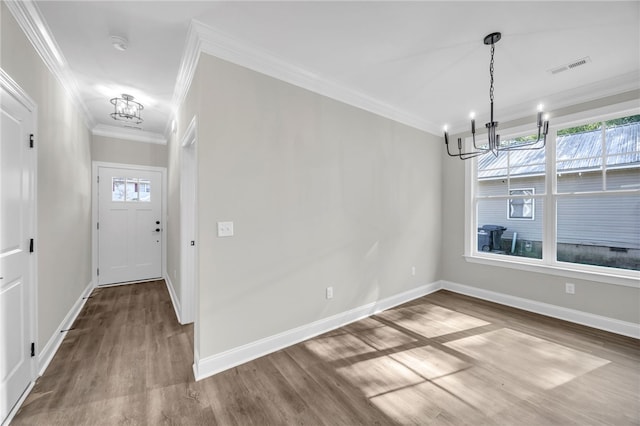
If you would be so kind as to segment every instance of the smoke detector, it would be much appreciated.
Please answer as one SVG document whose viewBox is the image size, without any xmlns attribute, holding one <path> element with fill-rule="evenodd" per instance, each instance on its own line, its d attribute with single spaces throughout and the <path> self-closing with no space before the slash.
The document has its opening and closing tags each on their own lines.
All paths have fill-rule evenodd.
<svg viewBox="0 0 640 426">
<path fill-rule="evenodd" d="M 123 51 L 125 51 L 128 47 L 128 41 L 126 38 L 119 36 L 111 36 L 111 42 L 113 46 L 116 50 Z"/>
</svg>

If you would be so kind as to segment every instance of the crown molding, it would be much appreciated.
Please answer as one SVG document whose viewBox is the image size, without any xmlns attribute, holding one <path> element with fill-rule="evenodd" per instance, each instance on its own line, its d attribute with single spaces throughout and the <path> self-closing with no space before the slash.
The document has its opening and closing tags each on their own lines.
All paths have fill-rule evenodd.
<svg viewBox="0 0 640 426">
<path fill-rule="evenodd" d="M 172 122 L 176 117 L 178 109 L 182 104 L 190 88 L 198 64 L 201 51 L 201 42 L 200 37 L 194 26 L 197 25 L 193 19 L 189 28 L 177 76 L 172 99 L 172 112 L 170 120 L 168 120 L 164 133 L 167 140 L 171 138 L 172 130 Z"/>
<path fill-rule="evenodd" d="M 131 130 L 124 128 L 101 124 L 97 124 L 91 131 L 93 135 L 94 135 L 132 141 L 157 144 L 166 145 L 167 143 L 167 139 L 164 135 L 157 133 L 149 132 L 141 130 Z"/>
<path fill-rule="evenodd" d="M 5 0 L 4 2 L 22 30 L 51 73 L 55 76 L 66 91 L 73 102 L 78 106 L 87 128 L 91 129 L 95 126 L 95 122 L 81 98 L 76 81 L 71 72 L 67 63 L 48 26 L 35 2 L 31 0 Z"/>
<path fill-rule="evenodd" d="M 551 108 L 549 112 L 552 119 L 553 113 L 564 108 L 602 99 L 607 97 L 614 96 L 640 89 L 640 74 L 637 72 L 631 72 L 607 79 L 559 92 L 539 99 L 521 103 L 509 108 L 509 112 L 500 118 L 501 123 L 507 123 L 512 121 L 530 117 L 533 131 L 533 123 L 535 123 L 536 112 L 535 107 L 541 101 L 545 105 Z M 449 133 L 453 135 L 469 132 L 469 120 L 460 120 L 452 125 Z M 442 133 L 441 129 L 438 134 Z"/>
<path fill-rule="evenodd" d="M 274 54 L 235 38 L 230 35 L 206 25 L 196 20 L 192 20 L 177 80 L 173 98 L 173 106 L 177 110 L 183 101 L 190 87 L 198 62 L 201 53 L 205 53 L 319 94 L 407 125 L 419 129 L 434 133 L 440 132 L 435 124 L 422 118 L 406 112 L 350 88 L 335 81 L 323 77 L 311 71 L 283 59 Z"/>
<path fill-rule="evenodd" d="M 0 66 L 0 87 L 5 90 L 8 94 L 14 98 L 24 106 L 31 112 L 34 112 L 37 108 L 37 104 L 4 70 Z"/>
<path fill-rule="evenodd" d="M 202 50 L 201 36 L 195 27 L 202 25 L 192 20 L 191 24 L 189 28 L 177 77 L 172 100 L 172 104 L 174 107 L 174 114 L 185 99 L 192 82 Z"/>
<path fill-rule="evenodd" d="M 400 109 L 350 88 L 340 83 L 323 77 L 295 64 L 289 62 L 273 53 L 249 44 L 221 31 L 192 19 L 174 93 L 173 104 L 176 111 L 183 101 L 190 87 L 201 53 L 205 53 L 308 90 L 407 125 L 437 135 L 442 135 L 442 127 L 438 124 Z M 554 94 L 545 98 L 544 103 L 554 110 L 619 94 L 640 88 L 638 73 L 634 72 Z M 535 106 L 540 100 L 524 102 L 509 108 L 509 113 L 501 118 L 503 122 L 518 120 L 530 116 L 535 120 Z M 468 120 L 459 120 L 451 126 L 450 134 L 462 133 L 468 131 Z"/>
</svg>

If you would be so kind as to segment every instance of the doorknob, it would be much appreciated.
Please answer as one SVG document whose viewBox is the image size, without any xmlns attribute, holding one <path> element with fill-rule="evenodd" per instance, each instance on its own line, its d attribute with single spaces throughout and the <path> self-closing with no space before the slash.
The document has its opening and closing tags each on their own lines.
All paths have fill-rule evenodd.
<svg viewBox="0 0 640 426">
<path fill-rule="evenodd" d="M 156 228 L 155 231 L 155 232 L 159 232 L 162 230 L 160 228 Z"/>
<path fill-rule="evenodd" d="M 158 226 L 160 223 L 159 219 L 158 221 L 155 222 Z"/>
</svg>

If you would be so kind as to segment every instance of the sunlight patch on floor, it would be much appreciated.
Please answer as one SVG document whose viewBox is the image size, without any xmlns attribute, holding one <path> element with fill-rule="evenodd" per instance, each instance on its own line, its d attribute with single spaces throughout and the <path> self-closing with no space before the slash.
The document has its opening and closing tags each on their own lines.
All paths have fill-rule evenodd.
<svg viewBox="0 0 640 426">
<path fill-rule="evenodd" d="M 468 337 L 447 343 L 446 346 L 517 376 L 521 380 L 525 381 L 541 389 L 550 389 L 563 384 L 586 373 L 609 363 L 610 361 L 542 339 L 509 329 L 502 329 Z"/>
<path fill-rule="evenodd" d="M 455 373 L 470 367 L 471 365 L 463 360 L 431 346 L 426 346 L 395 353 L 389 356 L 395 360 L 408 367 L 425 379 L 432 380 Z"/>
<path fill-rule="evenodd" d="M 389 349 L 415 342 L 417 342 L 417 340 L 406 334 L 391 327 L 385 326 L 359 332 L 358 336 L 364 341 L 378 350 L 382 350 Z"/>
<path fill-rule="evenodd" d="M 378 315 L 380 317 L 421 335 L 430 338 L 467 330 L 491 324 L 490 323 L 477 318 L 435 305 L 415 305 L 402 308 L 386 311 Z"/>
<path fill-rule="evenodd" d="M 428 424 L 435 419 L 451 417 L 449 413 L 456 413 L 456 417 L 466 417 L 468 422 L 478 419 L 474 414 L 475 410 L 460 399 L 445 390 L 430 382 L 423 382 L 413 386 L 407 387 L 371 398 L 370 401 L 379 409 L 396 422 L 400 424 Z"/>
<path fill-rule="evenodd" d="M 350 383 L 358 388 L 365 396 L 370 397 L 377 395 L 395 391 L 399 389 L 419 383 L 425 380 L 406 367 L 387 356 L 384 356 L 355 363 L 345 367 L 338 368 L 337 372 L 347 379 Z"/>
</svg>

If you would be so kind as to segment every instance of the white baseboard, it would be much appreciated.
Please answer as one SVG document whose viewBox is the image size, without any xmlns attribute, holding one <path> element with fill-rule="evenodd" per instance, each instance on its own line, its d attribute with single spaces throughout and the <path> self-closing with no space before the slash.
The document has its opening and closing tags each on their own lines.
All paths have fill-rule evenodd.
<svg viewBox="0 0 640 426">
<path fill-rule="evenodd" d="M 61 331 L 68 329 L 72 326 L 85 304 L 88 297 L 94 289 L 94 285 L 90 282 L 84 290 L 81 295 L 69 311 L 61 323 L 42 350 L 39 350 L 38 357 L 38 375 L 42 376 L 59 348 L 66 334 Z"/>
<path fill-rule="evenodd" d="M 184 325 L 182 319 L 180 302 L 176 295 L 175 290 L 173 284 L 170 279 L 169 275 L 166 272 L 164 278 L 172 303 L 177 319 L 179 323 Z"/>
<path fill-rule="evenodd" d="M 203 359 L 196 358 L 193 367 L 195 379 L 200 380 L 236 366 L 300 342 L 375 314 L 379 312 L 434 292 L 440 289 L 440 282 L 420 286 L 419 287 L 339 314 L 262 339 Z"/>
<path fill-rule="evenodd" d="M 35 380 L 30 382 L 28 386 L 13 407 L 5 419 L 1 423 L 2 426 L 10 426 L 11 422 L 17 413 L 35 385 Z"/>
<path fill-rule="evenodd" d="M 454 292 L 516 308 L 571 322 L 614 333 L 638 339 L 640 339 L 640 324 L 633 323 L 593 314 L 559 306 L 495 292 L 479 288 L 451 282 L 447 281 L 441 281 L 441 288 Z"/>
<path fill-rule="evenodd" d="M 195 379 L 200 380 L 236 366 L 340 327 L 382 311 L 443 289 L 481 299 L 563 320 L 622 335 L 640 339 L 640 325 L 576 310 L 491 291 L 447 281 L 439 281 L 375 302 L 272 336 L 202 359 L 196 356 L 193 368 Z"/>
</svg>

